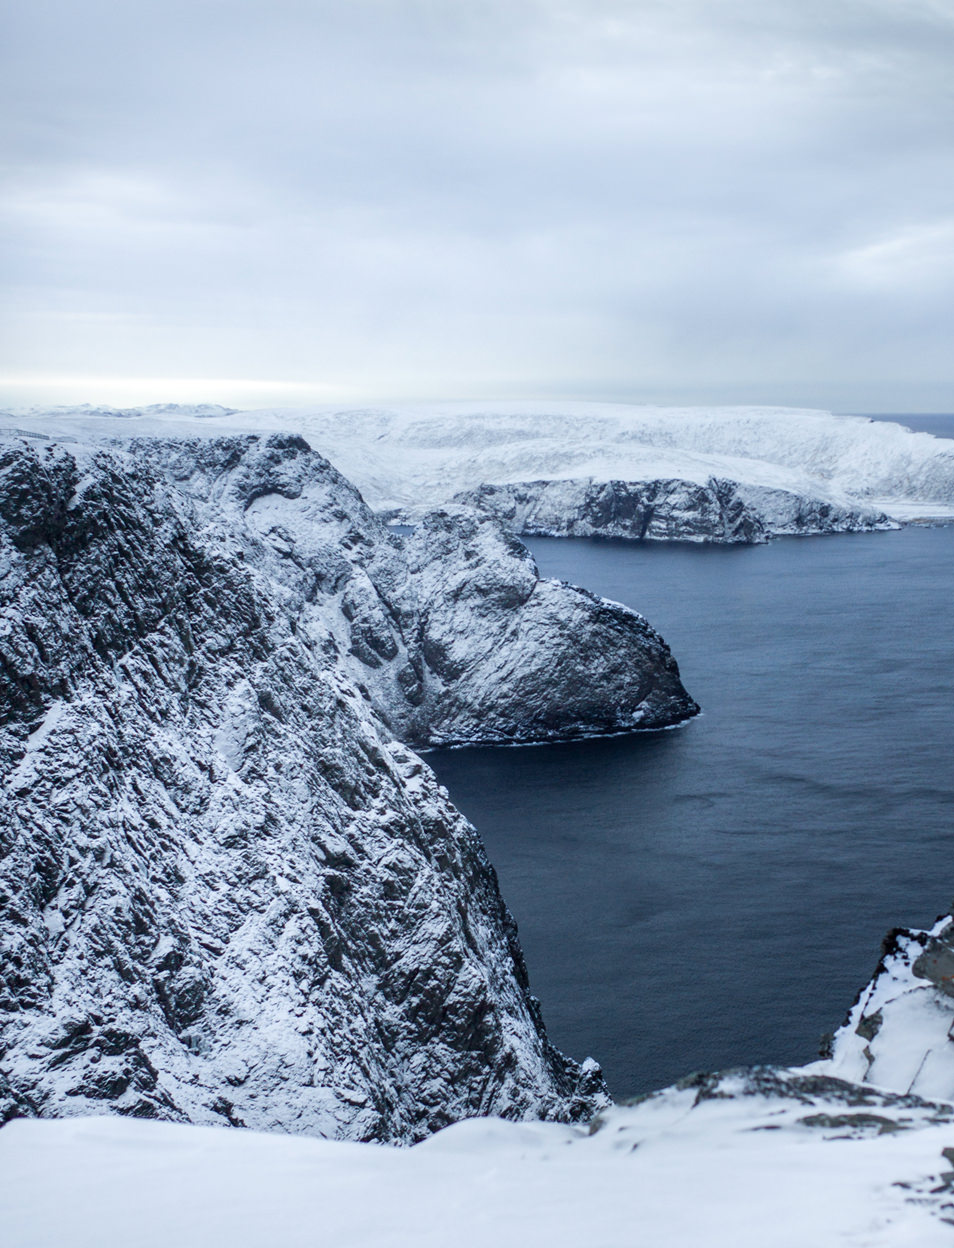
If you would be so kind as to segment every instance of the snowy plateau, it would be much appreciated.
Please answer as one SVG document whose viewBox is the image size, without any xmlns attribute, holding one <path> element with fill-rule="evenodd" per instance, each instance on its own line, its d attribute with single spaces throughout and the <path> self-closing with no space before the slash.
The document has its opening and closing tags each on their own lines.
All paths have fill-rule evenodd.
<svg viewBox="0 0 954 1248">
<path fill-rule="evenodd" d="M 16 413 L 0 422 L 0 654 L 2 702 L 0 844 L 0 1219 L 11 1247 L 91 1246 L 564 1244 L 765 1246 L 949 1244 L 954 1223 L 954 921 L 890 935 L 879 966 L 821 1061 L 793 1071 L 763 1068 L 693 1076 L 631 1105 L 611 1105 L 595 1061 L 577 1063 L 549 1045 L 511 919 L 480 841 L 416 751 L 443 744 L 538 742 L 679 725 L 697 712 L 665 642 L 637 612 L 540 575 L 512 531 L 755 542 L 778 533 L 877 528 L 913 518 L 954 516 L 954 456 L 949 442 L 861 419 L 752 409 L 683 412 L 565 404 L 552 411 L 515 404 L 392 411 L 237 413 L 214 407 Z M 414 519 L 413 534 L 391 533 L 380 514 Z"/>
</svg>

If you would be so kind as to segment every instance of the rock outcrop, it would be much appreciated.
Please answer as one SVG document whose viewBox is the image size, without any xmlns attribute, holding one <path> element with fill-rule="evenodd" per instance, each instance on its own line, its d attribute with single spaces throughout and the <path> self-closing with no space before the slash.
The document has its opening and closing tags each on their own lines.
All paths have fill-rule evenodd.
<svg viewBox="0 0 954 1248">
<path fill-rule="evenodd" d="M 297 436 L 129 445 L 116 451 L 9 441 L 0 447 L 0 914 L 0 1117 L 111 1112 L 361 1139 L 414 1140 L 453 1120 L 476 1114 L 567 1119 L 590 1113 L 606 1099 L 597 1067 L 565 1059 L 548 1043 L 510 918 L 479 839 L 407 744 L 454 739 L 515 740 L 672 722 L 694 712 L 667 648 L 638 615 L 539 576 L 525 551 L 490 522 L 465 513 L 437 515 L 405 546 L 381 527 L 348 484 Z"/>
<path fill-rule="evenodd" d="M 641 481 L 576 479 L 535 481 L 500 485 L 486 484 L 458 495 L 456 501 L 494 518 L 515 533 L 530 536 L 599 536 L 641 541 L 681 541 L 728 543 L 762 543 L 775 536 L 871 531 L 898 527 L 882 512 L 862 507 L 848 507 L 785 490 L 751 485 L 712 477 L 704 485 L 681 479 Z"/>
<path fill-rule="evenodd" d="M 418 591 L 425 679 L 425 706 L 430 742 L 449 743 L 540 741 L 671 726 L 697 713 L 698 708 L 682 688 L 676 663 L 665 643 L 640 614 L 566 583 L 541 578 L 527 548 L 495 524 L 458 507 L 430 513 L 407 540 L 408 564 Z"/>
</svg>

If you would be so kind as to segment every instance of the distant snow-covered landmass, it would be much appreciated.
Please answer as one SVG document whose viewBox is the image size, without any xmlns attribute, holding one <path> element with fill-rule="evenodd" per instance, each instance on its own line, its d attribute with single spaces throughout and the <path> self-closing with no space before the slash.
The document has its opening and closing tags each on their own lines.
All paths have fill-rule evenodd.
<svg viewBox="0 0 954 1248">
<path fill-rule="evenodd" d="M 52 417 L 74 420 L 109 420 L 178 419 L 224 417 L 234 414 L 236 410 L 219 404 L 202 403 L 196 404 L 162 403 L 121 408 L 87 403 L 83 404 L 50 408 L 37 406 L 9 409 L 0 413 L 0 417 L 8 417 L 45 420 Z"/>
<path fill-rule="evenodd" d="M 432 508 L 462 501 L 507 521 L 519 532 L 716 541 L 760 541 L 773 535 L 887 529 L 899 521 L 954 518 L 954 442 L 887 422 L 814 410 L 770 407 L 666 408 L 602 403 L 514 401 L 347 409 L 276 409 L 230 413 L 167 404 L 109 414 L 85 408 L 0 415 L 0 423 L 47 435 L 116 436 L 121 415 L 123 433 L 194 435 L 239 431 L 298 431 L 357 486 L 371 507 L 411 521 Z"/>
</svg>

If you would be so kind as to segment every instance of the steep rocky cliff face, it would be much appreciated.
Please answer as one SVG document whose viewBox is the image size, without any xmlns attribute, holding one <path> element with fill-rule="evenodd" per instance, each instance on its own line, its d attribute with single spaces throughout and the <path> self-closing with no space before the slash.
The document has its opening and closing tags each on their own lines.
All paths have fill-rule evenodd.
<svg viewBox="0 0 954 1248">
<path fill-rule="evenodd" d="M 454 1119 L 476 1114 L 568 1118 L 590 1112 L 606 1098 L 594 1064 L 579 1067 L 548 1045 L 514 931 L 479 839 L 420 760 L 398 739 L 508 739 L 671 722 L 694 712 L 666 647 L 638 615 L 539 577 L 525 552 L 487 521 L 446 513 L 431 520 L 408 547 L 381 529 L 353 489 L 298 437 L 139 445 L 114 451 L 7 442 L 0 447 L 0 758 L 4 779 L 0 809 L 0 1115 L 114 1112 L 356 1138 L 413 1140 Z"/>
<path fill-rule="evenodd" d="M 848 507 L 797 493 L 712 477 L 704 484 L 678 479 L 642 481 L 546 480 L 496 485 L 486 484 L 457 496 L 457 501 L 495 518 L 514 532 L 525 535 L 614 537 L 629 540 L 684 540 L 734 544 L 766 542 L 773 536 L 869 531 L 896 527 L 883 512 L 862 507 Z"/>
<path fill-rule="evenodd" d="M 407 541 L 408 564 L 417 587 L 422 626 L 422 652 L 427 671 L 425 704 L 431 742 L 536 741 L 674 725 L 699 710 L 681 686 L 677 665 L 664 641 L 638 613 L 562 582 L 540 578 L 531 554 L 497 525 L 460 508 L 451 508 L 429 514 Z"/>
</svg>

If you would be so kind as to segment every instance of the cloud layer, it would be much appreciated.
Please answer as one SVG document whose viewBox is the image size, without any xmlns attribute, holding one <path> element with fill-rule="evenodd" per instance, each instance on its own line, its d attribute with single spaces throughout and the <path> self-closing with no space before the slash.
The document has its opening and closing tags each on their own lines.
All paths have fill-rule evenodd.
<svg viewBox="0 0 954 1248">
<path fill-rule="evenodd" d="M 191 395 L 225 401 L 502 395 L 573 395 L 657 401 L 781 401 L 874 411 L 954 407 L 954 90 L 953 0 L 304 0 L 133 0 L 123 5 L 86 0 L 9 1 L 3 72 L 5 289 L 2 318 L 5 398 L 135 401 Z"/>
</svg>

